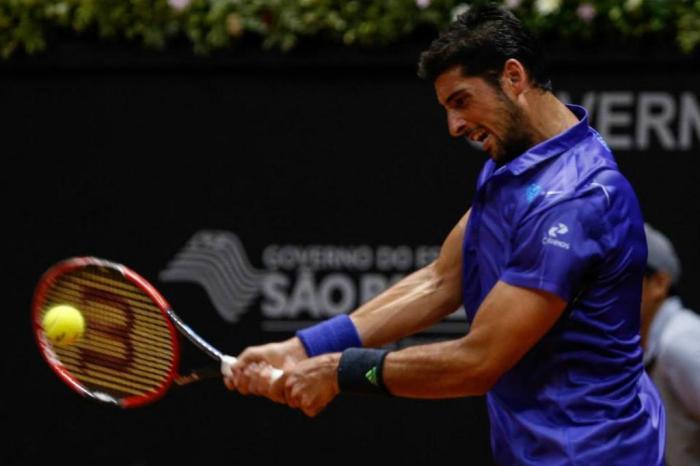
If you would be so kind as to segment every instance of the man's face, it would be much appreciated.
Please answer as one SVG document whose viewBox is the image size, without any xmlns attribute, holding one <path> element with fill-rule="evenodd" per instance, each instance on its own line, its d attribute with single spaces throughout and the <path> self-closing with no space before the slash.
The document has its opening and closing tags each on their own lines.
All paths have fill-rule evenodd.
<svg viewBox="0 0 700 466">
<path fill-rule="evenodd" d="M 454 66 L 438 76 L 434 83 L 438 100 L 447 112 L 448 126 L 450 134 L 455 137 L 464 137 L 482 144 L 484 149 L 496 163 L 506 163 L 521 154 L 534 145 L 528 121 L 523 112 L 500 88 L 496 88 L 481 77 L 463 77 L 460 66 Z"/>
<path fill-rule="evenodd" d="M 669 295 L 672 285 L 672 281 L 671 277 L 668 273 L 656 271 L 645 275 L 643 279 L 641 301 L 641 311 L 643 321 L 651 321 L 658 308 Z"/>
</svg>

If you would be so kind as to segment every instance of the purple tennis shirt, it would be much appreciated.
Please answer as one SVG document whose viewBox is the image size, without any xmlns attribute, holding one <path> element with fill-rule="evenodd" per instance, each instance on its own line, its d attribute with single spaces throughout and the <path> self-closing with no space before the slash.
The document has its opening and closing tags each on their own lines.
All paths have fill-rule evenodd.
<svg viewBox="0 0 700 466">
<path fill-rule="evenodd" d="M 464 303 L 468 320 L 472 322 L 483 299 L 499 279 L 511 285 L 551 292 L 568 302 L 567 308 L 553 328 L 510 370 L 506 372 L 487 395 L 493 455 L 499 465 L 638 465 L 651 466 L 663 464 L 665 417 L 658 393 L 643 370 L 639 331 L 641 287 L 647 253 L 641 211 L 632 187 L 619 171 L 610 150 L 598 133 L 589 126 L 587 113 L 582 107 L 570 106 L 580 123 L 499 167 L 489 159 L 479 177 L 464 245 Z"/>
</svg>

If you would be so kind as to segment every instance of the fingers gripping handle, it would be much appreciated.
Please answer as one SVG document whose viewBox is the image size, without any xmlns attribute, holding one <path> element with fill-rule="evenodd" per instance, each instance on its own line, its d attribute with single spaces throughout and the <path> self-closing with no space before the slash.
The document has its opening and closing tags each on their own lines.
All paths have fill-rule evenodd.
<svg viewBox="0 0 700 466">
<path fill-rule="evenodd" d="M 221 360 L 221 372 L 224 377 L 226 377 L 231 373 L 231 369 L 233 365 L 237 362 L 237 358 L 227 355 L 222 355 Z M 284 372 L 280 369 L 276 368 L 270 368 L 270 377 L 271 381 L 275 381 L 282 376 Z"/>
</svg>

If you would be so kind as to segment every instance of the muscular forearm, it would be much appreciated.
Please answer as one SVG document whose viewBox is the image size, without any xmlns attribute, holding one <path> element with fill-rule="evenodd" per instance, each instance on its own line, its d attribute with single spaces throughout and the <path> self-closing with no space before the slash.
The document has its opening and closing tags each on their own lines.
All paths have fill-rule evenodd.
<svg viewBox="0 0 700 466">
<path fill-rule="evenodd" d="M 358 331 L 364 347 L 376 347 L 392 342 L 430 326 L 458 308 L 462 298 L 462 246 L 469 215 L 468 211 L 454 227 L 443 243 L 438 259 L 429 265 L 408 276 L 372 300 L 362 306 L 350 316 Z"/>
<path fill-rule="evenodd" d="M 383 379 L 386 387 L 395 396 L 414 398 L 449 398 L 481 395 L 488 391 L 495 381 L 493 374 L 485 363 L 488 357 L 479 354 L 477 349 L 469 348 L 468 336 L 461 339 L 425 345 L 415 346 L 389 353 L 384 363 Z"/>
<path fill-rule="evenodd" d="M 552 327 L 562 314 L 567 303 L 559 297 L 550 293 L 513 286 L 503 282 L 498 282 L 482 303 L 472 324 L 469 334 L 457 340 L 412 347 L 388 354 L 384 366 L 384 381 L 390 392 L 398 396 L 421 398 L 443 398 L 484 394 L 534 346 Z"/>
<path fill-rule="evenodd" d="M 461 298 L 461 290 L 454 284 L 460 282 L 437 271 L 434 263 L 408 276 L 372 300 L 362 306 L 350 316 L 358 331 L 364 347 L 377 347 L 397 340 L 427 327 L 438 321 L 446 315 L 452 312 L 459 306 Z"/>
</svg>

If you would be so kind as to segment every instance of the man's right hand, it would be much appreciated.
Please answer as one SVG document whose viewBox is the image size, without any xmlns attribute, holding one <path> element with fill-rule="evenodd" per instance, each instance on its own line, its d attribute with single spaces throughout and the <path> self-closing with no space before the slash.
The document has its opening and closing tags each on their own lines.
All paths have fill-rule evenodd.
<svg viewBox="0 0 700 466">
<path fill-rule="evenodd" d="M 250 394 L 264 396 L 280 402 L 272 392 L 274 380 L 270 377 L 270 367 L 278 368 L 284 371 L 290 370 L 299 362 L 308 358 L 304 348 L 298 337 L 294 337 L 286 341 L 250 347 L 245 350 L 238 356 L 236 364 L 232 366 L 230 373 L 223 378 L 228 390 L 235 390 L 244 395 Z"/>
</svg>

